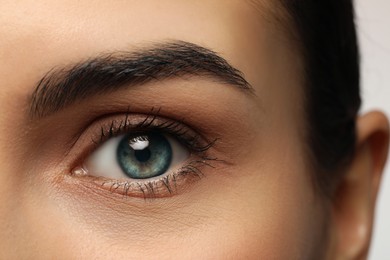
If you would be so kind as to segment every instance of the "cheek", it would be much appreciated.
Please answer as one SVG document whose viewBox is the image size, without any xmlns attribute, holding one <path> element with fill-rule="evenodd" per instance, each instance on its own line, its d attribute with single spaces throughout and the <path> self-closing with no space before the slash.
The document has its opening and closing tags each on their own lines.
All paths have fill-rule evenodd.
<svg viewBox="0 0 390 260">
<path fill-rule="evenodd" d="M 169 245 L 175 245 L 176 254 L 185 256 L 189 258 L 208 259 L 321 259 L 321 252 L 325 251 L 324 236 L 324 213 L 321 202 L 314 194 L 308 174 L 297 156 L 287 156 L 271 163 L 258 162 L 228 174 L 235 177 L 231 184 L 226 181 L 220 186 L 215 185 L 212 191 L 209 186 L 198 198 L 200 203 L 195 207 L 191 207 L 193 214 L 188 216 L 186 222 L 203 215 L 202 224 L 195 226 L 187 227 L 186 231 L 171 234 Z M 208 177 L 209 183 L 214 183 L 213 177 Z M 236 174 L 244 176 L 238 179 Z"/>
<path fill-rule="evenodd" d="M 223 198 L 215 199 L 215 215 L 224 215 L 223 221 L 215 222 L 215 230 L 209 233 L 217 240 L 220 247 L 219 252 L 229 252 L 233 255 L 240 256 L 244 255 L 248 258 L 274 259 L 318 259 L 319 252 L 325 250 L 324 237 L 326 216 L 321 198 L 314 192 L 311 174 L 307 169 L 300 140 L 282 136 L 289 136 L 275 133 L 279 139 L 268 138 L 268 140 L 257 143 L 259 148 L 257 153 L 248 153 L 245 166 L 236 168 L 231 175 L 242 175 L 242 178 L 236 177 L 234 187 L 216 194 L 223 194 Z"/>
</svg>

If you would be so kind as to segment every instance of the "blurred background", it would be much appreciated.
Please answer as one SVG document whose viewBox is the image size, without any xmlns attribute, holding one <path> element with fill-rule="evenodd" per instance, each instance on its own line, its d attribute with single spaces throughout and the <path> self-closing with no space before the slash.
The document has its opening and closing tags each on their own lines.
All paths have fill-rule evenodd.
<svg viewBox="0 0 390 260">
<path fill-rule="evenodd" d="M 362 112 L 365 112 L 376 109 L 380 109 L 390 116 L 390 14 L 390 0 L 355 0 L 359 37 L 362 56 L 362 85 L 363 107 Z M 390 163 L 386 168 L 380 193 L 378 198 L 377 215 L 373 239 L 369 259 L 374 260 L 385 260 L 390 259 Z"/>
</svg>

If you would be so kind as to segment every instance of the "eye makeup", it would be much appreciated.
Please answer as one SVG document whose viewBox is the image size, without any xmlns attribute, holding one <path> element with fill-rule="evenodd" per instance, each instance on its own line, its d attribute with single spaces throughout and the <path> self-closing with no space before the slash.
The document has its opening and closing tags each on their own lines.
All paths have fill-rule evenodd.
<svg viewBox="0 0 390 260">
<path fill-rule="evenodd" d="M 124 114 L 100 120 L 85 131 L 90 141 L 82 150 L 81 155 L 74 164 L 70 172 L 70 176 L 83 182 L 89 186 L 92 184 L 98 189 L 102 189 L 112 193 L 119 194 L 128 197 L 138 197 L 146 199 L 155 198 L 169 197 L 185 191 L 190 184 L 201 179 L 206 175 L 202 172 L 207 168 L 214 168 L 217 163 L 222 161 L 213 156 L 212 149 L 214 145 L 218 142 L 218 139 L 209 140 L 181 120 L 177 120 L 166 118 L 161 115 L 161 109 L 157 110 L 153 108 L 149 114 L 137 114 L 129 111 Z M 129 134 L 135 137 L 144 138 L 147 136 L 158 136 L 163 135 L 168 137 L 181 145 L 188 151 L 188 155 L 183 162 L 179 163 L 174 169 L 157 176 L 149 178 L 130 178 L 123 173 L 123 178 L 108 178 L 106 174 L 99 174 L 89 170 L 86 162 L 93 153 L 106 143 L 119 136 Z"/>
</svg>

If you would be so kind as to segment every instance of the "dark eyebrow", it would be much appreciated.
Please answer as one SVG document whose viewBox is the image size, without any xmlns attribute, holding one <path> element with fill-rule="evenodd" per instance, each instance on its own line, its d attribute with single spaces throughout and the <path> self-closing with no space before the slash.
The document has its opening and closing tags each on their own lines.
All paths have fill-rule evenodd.
<svg viewBox="0 0 390 260">
<path fill-rule="evenodd" d="M 48 72 L 38 83 L 31 96 L 30 115 L 33 118 L 46 116 L 59 111 L 77 101 L 83 100 L 95 95 L 112 92 L 131 85 L 143 84 L 155 80 L 160 80 L 187 75 L 206 76 L 214 78 L 223 83 L 235 86 L 241 89 L 251 91 L 251 86 L 245 79 L 242 72 L 232 66 L 223 58 L 213 51 L 192 43 L 176 41 L 157 44 L 150 47 L 130 52 L 118 52 L 100 55 L 72 65 L 61 68 L 55 68 Z"/>
</svg>

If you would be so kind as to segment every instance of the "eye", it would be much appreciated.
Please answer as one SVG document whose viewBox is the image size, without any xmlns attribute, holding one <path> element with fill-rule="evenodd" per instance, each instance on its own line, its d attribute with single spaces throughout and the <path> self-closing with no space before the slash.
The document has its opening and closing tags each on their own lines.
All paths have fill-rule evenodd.
<svg viewBox="0 0 390 260">
<path fill-rule="evenodd" d="M 212 163 L 225 162 L 213 156 L 213 152 L 209 151 L 218 139 L 210 141 L 193 128 L 180 121 L 162 117 L 158 114 L 160 109 L 157 114 L 145 115 L 128 112 L 122 116 L 115 115 L 110 118 L 103 118 L 96 122 L 86 129 L 82 136 L 78 138 L 81 147 L 85 147 L 84 154 L 75 164 L 70 171 L 70 175 L 86 185 L 94 185 L 95 188 L 130 197 L 157 198 L 168 197 L 179 194 L 188 188 L 196 181 L 204 177 L 203 168 L 215 168 Z"/>
<path fill-rule="evenodd" d="M 140 132 L 136 133 L 127 134 L 112 138 L 107 141 L 87 158 L 84 163 L 84 169 L 89 175 L 103 177 L 113 179 L 138 179 L 136 180 L 150 179 L 164 175 L 164 174 L 178 170 L 182 166 L 183 162 L 187 160 L 190 154 L 187 148 L 182 145 L 174 138 L 168 135 L 151 132 Z"/>
</svg>

